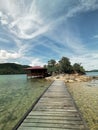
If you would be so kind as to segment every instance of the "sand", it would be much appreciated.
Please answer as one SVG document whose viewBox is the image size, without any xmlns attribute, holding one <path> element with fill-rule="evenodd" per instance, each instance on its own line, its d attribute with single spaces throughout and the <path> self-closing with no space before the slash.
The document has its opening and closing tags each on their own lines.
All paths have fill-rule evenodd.
<svg viewBox="0 0 98 130">
<path fill-rule="evenodd" d="M 66 82 L 72 82 L 70 83 L 75 82 L 83 82 L 84 80 L 84 82 L 92 80 L 92 77 L 84 75 L 72 74 L 58 74 L 60 75 L 55 75 L 48 77 L 45 78 L 48 80 L 64 80 Z"/>
<path fill-rule="evenodd" d="M 94 81 L 95 79 L 95 77 L 91 77 L 84 75 L 80 75 L 70 74 L 72 75 L 66 74 L 59 74 L 61 75 L 57 75 L 45 78 L 48 80 L 64 80 L 66 85 L 67 85 L 67 87 L 69 91 L 74 99 L 76 104 L 80 111 L 83 117 L 87 123 L 90 129 L 91 130 L 98 130 L 98 84 L 95 85 Z M 96 79 L 98 79 L 97 76 Z"/>
<path fill-rule="evenodd" d="M 73 97 L 79 109 L 87 123 L 90 129 L 91 130 L 98 130 L 98 85 L 96 85 L 93 83 L 89 81 L 90 82 L 78 82 L 70 83 L 66 83 L 67 86 L 69 91 Z"/>
</svg>

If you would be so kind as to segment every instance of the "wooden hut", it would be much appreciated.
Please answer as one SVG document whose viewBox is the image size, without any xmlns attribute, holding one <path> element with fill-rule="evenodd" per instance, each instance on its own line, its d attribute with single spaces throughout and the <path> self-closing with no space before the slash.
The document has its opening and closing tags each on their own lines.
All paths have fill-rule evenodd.
<svg viewBox="0 0 98 130">
<path fill-rule="evenodd" d="M 46 77 L 47 75 L 47 69 L 43 67 L 38 66 L 35 66 L 27 68 L 26 67 L 27 77 L 32 77 L 30 78 L 35 77 Z"/>
</svg>

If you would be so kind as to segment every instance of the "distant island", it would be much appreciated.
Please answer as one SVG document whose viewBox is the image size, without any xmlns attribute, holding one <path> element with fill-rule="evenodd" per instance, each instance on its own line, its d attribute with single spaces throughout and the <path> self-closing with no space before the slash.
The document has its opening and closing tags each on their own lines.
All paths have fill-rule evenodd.
<svg viewBox="0 0 98 130">
<path fill-rule="evenodd" d="M 85 72 L 98 72 L 98 70 L 94 69 L 96 70 L 90 70 Z"/>
<path fill-rule="evenodd" d="M 58 62 L 54 59 L 50 59 L 48 62 L 48 64 L 43 67 L 47 68 L 49 74 L 52 75 L 53 73 L 58 74 L 75 74 L 84 75 L 85 74 L 85 70 L 83 66 L 82 67 L 81 63 L 75 63 L 72 65 L 69 58 L 67 57 L 62 57 Z"/>
<path fill-rule="evenodd" d="M 31 67 L 27 65 L 22 65 L 14 63 L 1 63 L 0 66 L 0 75 L 9 74 L 25 74 L 26 73 L 24 68 Z"/>
<path fill-rule="evenodd" d="M 79 73 L 77 74 L 84 75 L 85 73 L 85 68 L 84 70 L 83 65 L 82 67 L 80 62 L 80 64 L 78 63 L 73 63 L 75 64 L 71 65 L 70 59 L 66 57 L 62 57 L 57 63 L 55 59 L 50 59 L 48 62 L 48 64 L 44 65 L 44 68 L 46 68 L 49 75 L 52 75 L 53 73 L 58 74 L 65 73 L 70 74 L 74 74 Z M 1 63 L 0 66 L 0 73 L 1 75 L 6 74 L 26 74 L 25 68 L 31 67 L 28 65 L 24 65 L 13 63 Z"/>
</svg>

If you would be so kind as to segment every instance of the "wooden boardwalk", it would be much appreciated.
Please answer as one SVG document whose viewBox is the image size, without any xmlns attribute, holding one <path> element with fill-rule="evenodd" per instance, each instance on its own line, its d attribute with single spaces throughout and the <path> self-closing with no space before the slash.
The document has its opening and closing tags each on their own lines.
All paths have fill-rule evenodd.
<svg viewBox="0 0 98 130">
<path fill-rule="evenodd" d="M 82 119 L 79 113 L 79 112 L 76 107 L 72 98 L 67 90 L 67 89 L 63 81 L 54 81 L 52 84 L 40 99 L 33 109 L 24 120 L 17 130 L 88 130 L 88 129 L 85 124 L 85 123 Z"/>
</svg>

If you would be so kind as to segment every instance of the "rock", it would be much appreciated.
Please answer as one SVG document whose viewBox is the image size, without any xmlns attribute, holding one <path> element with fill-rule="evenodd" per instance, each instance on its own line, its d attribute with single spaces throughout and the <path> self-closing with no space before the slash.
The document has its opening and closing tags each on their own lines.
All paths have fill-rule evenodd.
<svg viewBox="0 0 98 130">
<path fill-rule="evenodd" d="M 79 82 L 83 81 L 81 79 L 77 78 L 76 77 L 75 81 Z"/>
<path fill-rule="evenodd" d="M 65 80 L 66 84 L 68 81 L 69 83 L 73 83 L 75 81 L 70 79 L 69 80 Z"/>
<path fill-rule="evenodd" d="M 74 82 L 74 80 L 71 80 L 71 79 L 67 81 L 70 83 Z"/>
<path fill-rule="evenodd" d="M 80 75 L 72 74 L 64 74 L 66 75 L 62 74 L 64 75 L 60 74 L 59 75 L 47 77 L 44 79 L 51 80 L 65 80 L 63 81 L 71 83 L 76 82 L 85 82 L 90 81 L 94 78 L 84 75 Z"/>
</svg>

